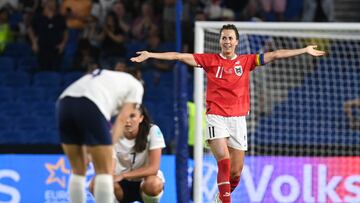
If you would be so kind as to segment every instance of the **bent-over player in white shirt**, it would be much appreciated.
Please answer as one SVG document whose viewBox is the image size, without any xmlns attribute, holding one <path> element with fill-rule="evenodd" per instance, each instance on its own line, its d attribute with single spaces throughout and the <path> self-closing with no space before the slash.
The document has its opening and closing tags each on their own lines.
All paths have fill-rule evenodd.
<svg viewBox="0 0 360 203">
<path fill-rule="evenodd" d="M 113 140 L 117 140 L 124 130 L 126 120 L 129 116 L 142 102 L 143 90 L 141 83 L 130 74 L 107 70 L 96 69 L 91 73 L 85 75 L 66 88 L 59 98 L 57 105 L 57 118 L 59 127 L 60 137 L 63 149 L 70 162 L 72 170 L 72 174 L 69 181 L 69 196 L 71 203 L 85 203 L 86 199 L 85 186 L 85 177 L 87 166 L 86 151 L 90 153 L 94 165 L 96 176 L 94 182 L 95 187 L 94 191 L 96 203 L 113 203 L 113 160 L 111 156 L 113 149 Z M 110 127 L 109 123 L 111 115 L 118 115 L 112 129 L 112 135 L 110 135 Z"/>
</svg>

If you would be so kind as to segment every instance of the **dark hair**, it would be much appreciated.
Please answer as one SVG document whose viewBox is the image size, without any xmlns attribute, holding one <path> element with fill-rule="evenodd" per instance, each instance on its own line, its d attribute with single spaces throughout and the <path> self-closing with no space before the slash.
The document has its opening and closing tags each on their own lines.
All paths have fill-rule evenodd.
<svg viewBox="0 0 360 203">
<path fill-rule="evenodd" d="M 143 119 L 141 123 L 139 125 L 139 130 L 135 140 L 135 144 L 134 149 L 137 153 L 144 151 L 146 147 L 147 143 L 147 137 L 150 131 L 150 129 L 152 125 L 150 117 L 148 112 L 146 108 L 142 105 L 140 105 L 139 110 L 141 114 L 142 116 L 143 114 Z"/>
<path fill-rule="evenodd" d="M 231 24 L 226 24 L 228 25 L 223 25 L 222 29 L 221 27 L 219 34 L 220 33 L 221 36 L 221 32 L 224 30 L 234 30 L 236 37 L 237 40 L 239 40 L 239 33 L 235 25 Z"/>
<path fill-rule="evenodd" d="M 141 70 L 139 68 L 135 68 L 129 67 L 126 71 L 126 73 L 130 74 L 137 79 L 137 80 L 142 81 Z"/>
<path fill-rule="evenodd" d="M 108 18 L 111 18 L 113 21 L 114 25 L 113 25 L 115 30 L 113 31 L 115 32 L 119 32 L 120 29 L 121 31 L 121 27 L 119 25 L 119 21 L 116 15 L 113 11 L 111 11 L 107 14 L 105 22 L 106 26 L 107 26 L 108 21 L 107 23 Z"/>
</svg>

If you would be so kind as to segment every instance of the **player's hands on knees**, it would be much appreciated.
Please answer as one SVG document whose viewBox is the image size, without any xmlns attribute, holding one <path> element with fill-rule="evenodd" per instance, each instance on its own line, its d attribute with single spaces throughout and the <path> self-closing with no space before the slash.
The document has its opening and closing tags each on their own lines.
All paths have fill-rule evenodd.
<svg viewBox="0 0 360 203">
<path fill-rule="evenodd" d="M 119 182 L 123 180 L 124 178 L 123 174 L 119 174 L 121 175 L 114 175 L 113 178 L 114 182 Z"/>
<path fill-rule="evenodd" d="M 325 51 L 317 50 L 316 51 L 317 45 L 310 45 L 306 47 L 306 52 L 311 55 L 314 56 L 322 56 L 326 54 L 326 52 Z"/>
<path fill-rule="evenodd" d="M 149 52 L 147 51 L 139 51 L 135 53 L 139 55 L 135 57 L 132 57 L 130 60 L 133 62 L 137 62 L 139 63 L 144 61 L 148 59 L 149 57 Z"/>
</svg>

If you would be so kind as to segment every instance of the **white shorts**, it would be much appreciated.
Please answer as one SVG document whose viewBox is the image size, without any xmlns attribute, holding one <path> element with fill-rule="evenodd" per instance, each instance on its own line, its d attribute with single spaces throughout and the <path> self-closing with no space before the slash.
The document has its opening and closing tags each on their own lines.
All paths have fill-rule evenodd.
<svg viewBox="0 0 360 203">
<path fill-rule="evenodd" d="M 247 142 L 247 131 L 246 120 L 245 116 L 233 117 L 227 117 L 215 115 L 206 115 L 206 140 L 211 140 L 221 138 L 228 138 L 227 142 L 229 147 L 240 150 L 245 151 L 248 149 Z"/>
</svg>

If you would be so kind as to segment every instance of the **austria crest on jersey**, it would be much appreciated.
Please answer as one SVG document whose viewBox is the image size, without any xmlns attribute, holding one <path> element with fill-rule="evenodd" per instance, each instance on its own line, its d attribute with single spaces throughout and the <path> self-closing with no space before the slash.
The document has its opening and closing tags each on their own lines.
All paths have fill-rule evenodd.
<svg viewBox="0 0 360 203">
<path fill-rule="evenodd" d="M 241 76 L 243 74 L 243 70 L 241 65 L 237 66 L 235 66 L 234 69 L 237 76 Z"/>
</svg>

